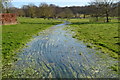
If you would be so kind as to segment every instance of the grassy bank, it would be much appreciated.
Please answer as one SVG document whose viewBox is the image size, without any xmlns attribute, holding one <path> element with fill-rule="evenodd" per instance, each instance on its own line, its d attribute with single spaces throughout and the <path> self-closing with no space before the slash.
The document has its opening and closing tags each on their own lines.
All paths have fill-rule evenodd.
<svg viewBox="0 0 120 80">
<path fill-rule="evenodd" d="M 47 20 L 36 18 L 18 18 L 18 21 L 19 23 L 15 25 L 6 25 L 2 26 L 2 51 L 3 65 L 10 65 L 12 61 L 15 61 L 16 59 L 15 60 L 13 56 L 17 54 L 14 53 L 18 52 L 19 49 L 23 48 L 23 45 L 24 47 L 26 43 L 31 39 L 33 35 L 37 35 L 38 32 L 45 30 L 45 29 L 57 24 L 59 24 L 62 22 L 55 20 L 49 20 L 45 19 Z"/>
<path fill-rule="evenodd" d="M 110 56 L 116 58 L 118 58 L 118 52 L 119 54 L 118 48 L 120 44 L 118 41 L 119 36 L 118 35 L 118 23 L 120 23 L 116 20 L 111 20 L 111 22 L 107 23 L 97 22 L 93 23 L 89 22 L 89 19 L 70 19 L 72 20 L 68 20 L 73 24 L 70 24 L 71 27 L 70 27 L 73 32 L 74 30 L 75 34 L 74 33 L 73 38 L 76 38 L 85 42 L 89 44 L 87 46 L 91 48 L 95 47 L 95 48 L 99 49 L 104 53 L 109 53 Z"/>
</svg>

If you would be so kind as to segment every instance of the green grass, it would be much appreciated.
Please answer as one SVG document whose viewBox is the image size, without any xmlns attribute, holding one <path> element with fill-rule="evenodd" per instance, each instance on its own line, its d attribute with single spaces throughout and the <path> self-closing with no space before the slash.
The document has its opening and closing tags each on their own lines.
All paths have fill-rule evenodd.
<svg viewBox="0 0 120 80">
<path fill-rule="evenodd" d="M 119 40 L 120 36 L 117 34 L 119 34 L 118 31 L 119 33 L 120 29 L 119 27 L 118 29 L 119 23 L 117 19 L 112 19 L 111 22 L 107 23 L 101 22 L 90 22 L 89 19 L 70 19 L 72 20 L 68 20 L 73 24 L 70 24 L 70 30 L 75 32 L 75 34 L 73 34 L 73 38 L 75 38 L 79 40 L 84 41 L 86 44 L 87 42 L 87 47 L 91 48 L 95 48 L 102 51 L 104 53 L 110 54 L 108 55 L 112 57 L 116 59 L 117 59 L 120 57 L 118 56 L 120 51 L 119 52 L 120 44 Z M 118 65 L 112 65 L 114 66 L 109 67 L 113 70 L 118 72 L 119 75 Z M 81 53 L 80 54 L 81 56 Z"/>
<path fill-rule="evenodd" d="M 19 23 L 15 25 L 6 25 L 2 26 L 2 51 L 3 65 L 7 65 L 11 64 L 11 62 L 16 60 L 15 58 L 14 60 L 14 55 L 16 55 L 16 54 L 20 49 L 24 47 L 27 42 L 31 40 L 29 39 L 31 39 L 33 35 L 35 35 L 40 32 L 40 31 L 45 30 L 45 29 L 57 24 L 59 24 L 62 22 L 55 20 L 51 19 L 51 20 L 36 18 L 18 18 L 18 21 Z"/>
<path fill-rule="evenodd" d="M 110 20 L 112 21 L 108 23 L 98 22 L 89 22 L 89 19 L 70 19 L 72 20 L 68 20 L 73 24 L 70 24 L 71 27 L 70 27 L 73 32 L 74 30 L 75 34 L 74 33 L 73 38 L 76 38 L 90 44 L 92 43 L 92 45 L 93 46 L 105 53 L 109 53 L 110 56 L 116 58 L 118 58 L 118 54 L 119 52 L 118 48 L 120 44 L 120 42 L 118 42 L 118 37 L 119 39 L 118 32 L 118 26 L 119 22 L 116 20 Z M 87 45 L 90 47 L 91 45 Z"/>
</svg>

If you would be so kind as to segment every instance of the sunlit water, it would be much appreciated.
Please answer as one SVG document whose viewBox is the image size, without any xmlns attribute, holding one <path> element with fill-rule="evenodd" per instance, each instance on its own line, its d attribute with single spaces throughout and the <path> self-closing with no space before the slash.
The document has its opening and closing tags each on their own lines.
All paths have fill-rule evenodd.
<svg viewBox="0 0 120 80">
<path fill-rule="evenodd" d="M 73 38 L 71 37 L 73 36 L 62 28 L 68 27 L 64 22 L 64 24 L 60 24 L 52 27 L 42 32 L 41 32 L 39 36 L 35 36 L 28 44 L 27 42 L 28 47 L 23 49 L 24 50 L 20 53 L 18 53 L 18 56 L 17 56 L 19 60 L 14 63 L 14 65 L 10 71 L 12 75 L 12 77 L 17 78 L 108 78 L 117 77 L 117 74 L 109 68 L 111 66 L 115 64 L 116 64 L 116 62 L 113 58 L 109 57 L 105 54 L 104 54 L 99 51 L 94 50 L 86 47 L 85 43 L 84 43 Z"/>
</svg>

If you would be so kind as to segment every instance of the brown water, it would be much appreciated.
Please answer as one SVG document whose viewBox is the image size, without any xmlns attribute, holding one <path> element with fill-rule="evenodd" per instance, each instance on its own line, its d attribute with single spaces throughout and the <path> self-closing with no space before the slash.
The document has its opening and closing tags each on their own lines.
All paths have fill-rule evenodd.
<svg viewBox="0 0 120 80">
<path fill-rule="evenodd" d="M 65 24 L 60 24 L 52 27 L 42 32 L 41 32 L 39 36 L 36 36 L 26 45 L 30 47 L 28 47 L 23 49 L 23 51 L 16 57 L 20 59 L 19 60 L 15 62 L 13 66 L 10 71 L 11 76 L 14 78 L 111 78 L 119 76 L 113 71 L 109 68 L 111 66 L 117 63 L 115 60 L 107 55 L 93 49 L 87 48 L 85 43 L 84 43 L 73 38 L 72 39 L 72 34 L 69 33 L 62 28 L 68 27 L 67 22 L 63 23 Z M 80 54 L 81 52 L 81 56 Z"/>
</svg>

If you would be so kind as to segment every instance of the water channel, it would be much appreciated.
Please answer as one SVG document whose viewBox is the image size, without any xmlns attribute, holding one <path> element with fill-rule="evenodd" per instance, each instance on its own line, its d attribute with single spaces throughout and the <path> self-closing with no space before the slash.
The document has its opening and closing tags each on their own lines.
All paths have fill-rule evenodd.
<svg viewBox="0 0 120 80">
<path fill-rule="evenodd" d="M 17 59 L 18 57 L 18 61 L 16 61 L 10 70 L 11 73 L 14 78 L 114 78 L 118 76 L 115 72 L 110 69 L 109 67 L 117 63 L 114 59 L 108 56 L 108 55 L 96 50 L 88 48 L 85 43 L 76 39 L 72 38 L 72 34 L 71 34 L 67 31 L 63 29 L 68 26 L 66 21 L 65 23 L 54 26 L 50 28 L 39 33 L 41 35 L 37 36 L 34 36 L 34 37 L 31 41 L 26 44 L 29 47 L 24 48 L 21 53 L 18 53 Z"/>
</svg>

